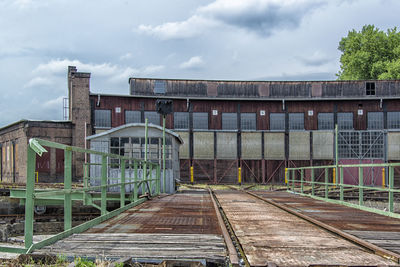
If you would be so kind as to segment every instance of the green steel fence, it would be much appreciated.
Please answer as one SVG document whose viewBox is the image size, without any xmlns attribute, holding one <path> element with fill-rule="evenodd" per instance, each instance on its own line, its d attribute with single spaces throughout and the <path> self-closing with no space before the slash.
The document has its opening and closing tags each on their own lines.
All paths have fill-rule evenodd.
<svg viewBox="0 0 400 267">
<path fill-rule="evenodd" d="M 70 146 L 39 139 L 30 139 L 27 151 L 27 172 L 26 189 L 22 190 L 13 190 L 9 193 L 11 198 L 20 198 L 22 203 L 25 204 L 25 248 L 19 247 L 8 247 L 0 246 L 0 251 L 4 252 L 19 253 L 29 253 L 35 250 L 51 244 L 72 234 L 82 232 L 132 207 L 144 202 L 147 198 L 139 198 L 139 187 L 141 187 L 141 194 L 156 195 L 160 194 L 160 165 L 146 160 L 138 160 L 133 158 Z M 40 156 L 48 151 L 44 147 L 59 149 L 64 150 L 64 189 L 35 189 L 35 179 L 36 155 Z M 51 205 L 53 204 L 60 204 L 64 206 L 64 231 L 48 239 L 35 243 L 33 241 L 34 209 L 35 205 Z M 84 180 L 81 186 L 72 188 L 72 162 L 75 153 L 84 153 L 87 155 L 97 155 L 101 157 L 101 164 L 84 164 Z M 72 228 L 72 206 L 75 201 L 81 201 L 86 205 L 91 205 L 101 211 L 101 216 Z M 89 167 L 92 165 L 99 165 L 101 169 L 100 185 L 96 186 L 91 186 L 89 182 Z M 116 178 L 108 177 L 108 169 L 112 158 L 119 160 L 120 177 Z M 107 201 L 119 201 L 121 206 L 117 209 L 112 211 L 107 211 Z M 125 178 L 125 171 L 128 164 L 134 169 L 134 175 L 133 179 Z M 125 189 L 126 185 L 133 185 L 133 191 L 127 196 Z M 111 187 L 120 187 L 119 194 L 108 192 Z M 111 179 L 118 179 L 117 183 L 110 184 Z M 115 163 L 113 163 L 113 168 L 116 168 Z"/>
<path fill-rule="evenodd" d="M 396 218 L 400 218 L 400 214 L 394 212 L 394 193 L 400 193 L 400 189 L 394 188 L 394 173 L 395 167 L 399 167 L 400 163 L 384 163 L 380 164 L 365 164 L 343 165 L 317 166 L 313 166 L 293 168 L 287 168 L 285 171 L 286 182 L 288 191 L 333 203 L 344 205 Z M 364 185 L 364 168 L 374 168 L 378 167 L 382 168 L 383 180 L 382 186 L 368 186 Z M 370 192 L 380 192 L 386 195 L 382 200 L 386 201 L 387 207 L 382 209 L 378 207 L 366 206 L 364 200 L 366 196 L 366 191 Z M 344 183 L 344 170 L 347 168 L 358 168 L 358 184 L 354 185 Z M 358 193 L 358 204 L 349 202 L 346 192 Z M 328 196 L 333 192 L 338 193 L 338 200 Z M 323 181 L 317 180 L 315 174 L 318 171 L 319 177 L 323 177 Z M 388 170 L 387 185 L 385 182 L 385 171 Z M 318 192 L 315 191 L 318 186 Z"/>
</svg>

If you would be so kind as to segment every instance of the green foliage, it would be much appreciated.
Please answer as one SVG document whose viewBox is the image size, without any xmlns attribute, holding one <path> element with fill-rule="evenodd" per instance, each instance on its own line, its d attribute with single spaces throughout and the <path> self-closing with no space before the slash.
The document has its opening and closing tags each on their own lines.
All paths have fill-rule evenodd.
<svg viewBox="0 0 400 267">
<path fill-rule="evenodd" d="M 350 31 L 347 36 L 342 38 L 338 48 L 342 53 L 340 60 L 341 65 L 340 70 L 337 74 L 339 80 L 371 80 L 394 79 L 400 79 L 400 32 L 398 32 L 396 27 L 385 32 L 381 31 L 373 25 L 365 25 L 360 32 L 354 30 Z"/>
<path fill-rule="evenodd" d="M 75 266 L 78 267 L 96 267 L 96 264 L 93 262 L 82 258 L 78 258 L 73 262 L 75 262 Z"/>
</svg>

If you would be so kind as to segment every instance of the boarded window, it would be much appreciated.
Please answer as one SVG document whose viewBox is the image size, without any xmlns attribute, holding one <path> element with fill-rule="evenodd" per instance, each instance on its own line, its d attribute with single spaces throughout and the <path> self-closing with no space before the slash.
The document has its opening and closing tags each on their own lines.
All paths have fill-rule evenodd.
<svg viewBox="0 0 400 267">
<path fill-rule="evenodd" d="M 256 113 L 241 113 L 241 129 L 244 130 L 256 130 Z"/>
<path fill-rule="evenodd" d="M 289 113 L 289 130 L 304 130 L 304 113 Z"/>
<path fill-rule="evenodd" d="M 383 129 L 384 125 L 383 116 L 383 112 L 368 112 L 367 115 L 368 119 L 368 123 L 367 128 L 370 130 L 378 130 Z"/>
<path fill-rule="evenodd" d="M 332 113 L 318 113 L 318 129 L 321 130 L 330 130 L 334 129 L 334 114 Z"/>
<path fill-rule="evenodd" d="M 111 110 L 95 110 L 95 127 L 104 128 L 111 128 Z"/>
<path fill-rule="evenodd" d="M 140 123 L 141 121 L 141 113 L 140 111 L 136 111 L 126 110 L 125 113 L 125 123 Z"/>
<path fill-rule="evenodd" d="M 237 113 L 222 113 L 222 129 L 225 130 L 237 130 Z"/>
<path fill-rule="evenodd" d="M 337 114 L 337 118 L 338 128 L 340 130 L 353 130 L 353 113 L 349 112 L 341 112 Z"/>
<path fill-rule="evenodd" d="M 206 112 L 194 112 L 193 115 L 193 129 L 203 130 L 208 130 L 208 113 Z"/>
<path fill-rule="evenodd" d="M 189 129 L 189 113 L 187 112 L 175 112 L 174 115 L 174 129 Z"/>
<path fill-rule="evenodd" d="M 270 130 L 275 130 L 284 131 L 285 129 L 285 114 L 283 113 L 270 113 Z"/>
<path fill-rule="evenodd" d="M 151 123 L 156 125 L 160 125 L 160 116 L 157 112 L 153 111 L 145 111 L 144 114 L 145 118 L 149 119 L 148 120 L 148 123 Z"/>
<path fill-rule="evenodd" d="M 387 125 L 388 129 L 400 129 L 400 112 L 388 112 L 387 115 Z"/>
<path fill-rule="evenodd" d="M 166 84 L 164 80 L 155 80 L 154 85 L 154 93 L 157 94 L 165 94 L 165 90 Z"/>
</svg>

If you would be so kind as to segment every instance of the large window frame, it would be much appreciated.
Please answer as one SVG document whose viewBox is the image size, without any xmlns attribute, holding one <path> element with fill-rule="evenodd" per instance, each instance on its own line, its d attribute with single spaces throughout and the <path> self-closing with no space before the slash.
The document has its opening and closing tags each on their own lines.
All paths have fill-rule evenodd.
<svg viewBox="0 0 400 267">
<path fill-rule="evenodd" d="M 269 127 L 271 131 L 285 131 L 285 113 L 270 113 L 269 118 L 270 116 L 270 123 Z"/>
<path fill-rule="evenodd" d="M 95 128 L 110 128 L 112 127 L 111 116 L 111 110 L 105 109 L 95 109 Z"/>
<path fill-rule="evenodd" d="M 238 118 L 237 113 L 222 113 L 222 130 L 237 130 L 237 120 Z"/>
<path fill-rule="evenodd" d="M 289 130 L 294 131 L 300 131 L 305 129 L 304 124 L 304 113 L 289 113 Z"/>
<path fill-rule="evenodd" d="M 318 130 L 332 130 L 335 128 L 334 121 L 334 113 L 328 113 L 320 112 L 322 113 L 318 113 Z"/>
<path fill-rule="evenodd" d="M 240 114 L 241 118 L 241 130 L 247 130 L 251 131 L 254 130 L 254 132 L 257 128 L 257 124 L 256 113 L 242 113 Z"/>
</svg>

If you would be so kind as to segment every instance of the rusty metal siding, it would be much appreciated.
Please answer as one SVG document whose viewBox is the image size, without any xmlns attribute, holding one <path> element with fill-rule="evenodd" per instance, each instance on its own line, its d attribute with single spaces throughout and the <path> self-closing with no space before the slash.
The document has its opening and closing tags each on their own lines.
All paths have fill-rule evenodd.
<svg viewBox="0 0 400 267">
<path fill-rule="evenodd" d="M 259 97 L 259 95 L 258 86 L 252 82 L 237 82 L 231 81 L 233 82 L 218 82 L 217 92 L 219 97 Z"/>
<path fill-rule="evenodd" d="M 270 96 L 273 97 L 310 97 L 311 95 L 311 83 L 299 82 L 274 82 L 270 84 Z"/>
</svg>

